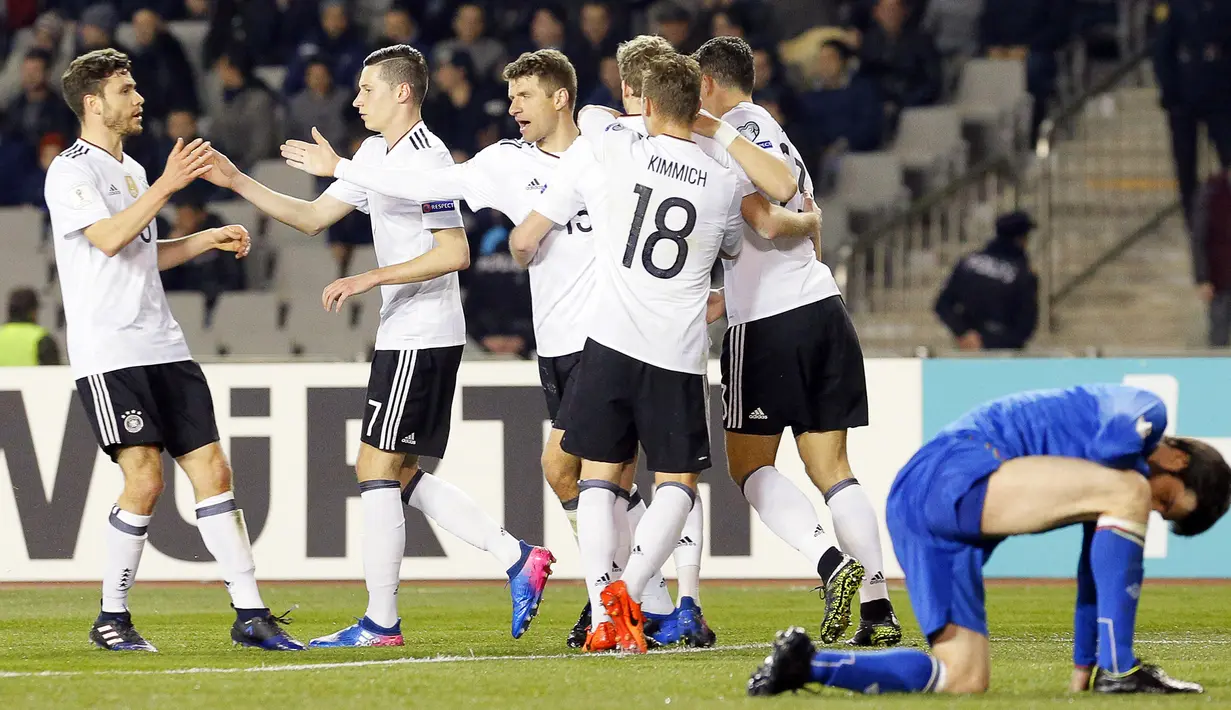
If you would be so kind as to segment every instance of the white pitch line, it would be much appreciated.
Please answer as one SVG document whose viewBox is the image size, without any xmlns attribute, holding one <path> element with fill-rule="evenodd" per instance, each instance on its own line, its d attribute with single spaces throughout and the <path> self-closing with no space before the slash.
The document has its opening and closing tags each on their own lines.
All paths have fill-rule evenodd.
<svg viewBox="0 0 1231 710">
<path fill-rule="evenodd" d="M 89 676 L 143 676 L 293 672 L 403 665 L 505 661 L 527 661 L 614 658 L 629 657 L 612 654 L 562 654 L 507 656 L 451 656 L 417 657 L 359 661 L 276 665 L 248 667 L 160 669 L 156 670 L 100 670 L 91 672 L 81 671 L 0 671 L 0 678 L 68 677 Z M 761 649 L 767 648 L 768 644 L 739 644 L 700 649 L 682 648 L 650 651 L 651 655 L 682 654 Z"/>
</svg>

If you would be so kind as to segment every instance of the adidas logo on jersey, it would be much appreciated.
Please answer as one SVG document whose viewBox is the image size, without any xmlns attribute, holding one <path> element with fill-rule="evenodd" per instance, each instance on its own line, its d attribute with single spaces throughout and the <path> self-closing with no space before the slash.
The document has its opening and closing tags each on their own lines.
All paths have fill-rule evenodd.
<svg viewBox="0 0 1231 710">
<path fill-rule="evenodd" d="M 120 195 L 120 190 L 114 185 L 110 185 L 108 192 L 108 196 L 116 196 Z"/>
<path fill-rule="evenodd" d="M 536 178 L 533 178 L 527 185 L 525 189 L 528 190 L 532 190 L 542 192 L 547 188 L 546 184 L 542 183 Z"/>
<path fill-rule="evenodd" d="M 885 584 L 886 581 L 882 571 L 876 571 L 873 575 L 868 581 L 868 585 L 881 584 Z"/>
<path fill-rule="evenodd" d="M 768 418 L 761 408 L 758 407 L 748 414 L 748 419 L 755 420 L 767 420 Z"/>
<path fill-rule="evenodd" d="M 412 433 L 407 436 L 401 439 L 401 443 L 412 445 L 416 444 L 415 434 Z"/>
</svg>

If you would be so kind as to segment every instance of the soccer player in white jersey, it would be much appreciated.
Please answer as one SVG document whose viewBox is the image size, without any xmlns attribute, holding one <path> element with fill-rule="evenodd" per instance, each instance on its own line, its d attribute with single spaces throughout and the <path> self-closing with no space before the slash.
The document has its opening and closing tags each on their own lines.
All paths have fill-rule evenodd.
<svg viewBox="0 0 1231 710">
<path fill-rule="evenodd" d="M 210 171 L 210 145 L 198 139 L 185 146 L 177 140 L 161 177 L 150 186 L 144 168 L 123 152 L 123 140 L 143 131 L 142 99 L 134 84 L 129 57 L 109 48 L 76 57 L 62 77 L 63 96 L 80 121 L 80 139 L 52 161 L 44 184 L 68 329 L 68 352 L 79 395 L 101 448 L 122 468 L 124 487 L 109 516 L 100 613 L 88 636 L 97 647 L 118 651 L 157 651 L 133 626 L 127 596 L 136 577 L 153 511 L 163 489 L 162 451 L 169 453 L 186 472 L 195 492 L 197 526 L 207 548 L 219 564 L 237 616 L 230 634 L 236 643 L 273 650 L 303 650 L 303 646 L 286 634 L 261 598 L 255 578 L 253 557 L 244 519 L 232 493 L 232 471 L 219 443 L 210 390 L 169 308 L 159 274 L 214 248 L 235 252 L 238 259 L 249 252 L 249 233 L 239 224 L 206 230 L 177 240 L 158 241 L 155 217 L 173 194 Z"/>
<path fill-rule="evenodd" d="M 533 263 L 541 239 L 581 210 L 589 211 L 598 240 L 606 222 L 604 170 L 597 162 L 587 141 L 577 141 L 564 153 L 559 168 L 534 204 L 535 210 L 513 231 L 509 242 L 516 259 L 523 263 Z M 660 613 L 661 574 L 651 578 L 642 607 L 647 617 L 646 633 L 661 645 L 681 641 L 694 646 L 712 646 L 716 638 L 703 617 L 699 603 L 699 576 L 704 537 L 703 514 L 699 497 L 691 510 L 674 552 L 679 586 L 679 603 L 672 613 Z M 624 125 L 645 134 L 641 110 L 642 78 L 650 59 L 676 54 L 672 46 L 660 36 L 642 35 L 621 44 L 616 55 L 622 77 L 625 116 L 618 119 Z M 596 601 L 609 567 L 598 560 L 614 555 L 617 569 L 626 566 L 629 548 L 622 523 L 625 514 L 633 518 L 632 530 L 644 511 L 643 502 L 623 510 L 621 500 L 616 500 L 616 527 L 620 539 L 603 538 L 602 547 L 589 549 L 586 556 L 593 568 L 591 592 Z M 732 157 L 750 156 L 749 175 L 758 184 L 767 184 L 787 200 L 795 193 L 795 178 L 781 161 L 768 155 L 741 137 L 731 145 Z M 754 193 L 743 200 L 742 212 L 773 232 L 795 227 L 801 237 L 816 229 L 816 220 L 801 219 L 779 207 L 771 208 L 766 199 Z M 584 627 L 591 621 L 589 612 L 585 612 L 574 631 L 588 640 L 584 648 L 593 651 L 615 648 L 615 630 L 599 603 L 592 631 Z M 566 396 L 555 427 L 562 432 L 569 406 L 585 406 Z M 712 140 L 694 136 L 711 155 L 726 152 Z M 633 502 L 641 501 L 634 490 Z"/>
<path fill-rule="evenodd" d="M 403 504 L 411 505 L 463 540 L 492 554 L 508 572 L 513 605 L 512 634 L 516 639 L 524 633 L 537 611 L 553 559 L 547 549 L 526 544 L 510 535 L 459 488 L 419 468 L 419 456 L 443 457 L 448 442 L 456 382 L 466 333 L 456 273 L 469 265 L 469 248 L 459 212 L 453 200 L 399 200 L 338 180 L 312 203 L 277 193 L 241 173 L 220 154 L 211 180 L 234 191 L 272 217 L 306 233 L 314 235 L 357 208 L 370 214 L 379 268 L 335 281 L 323 290 L 324 309 L 340 312 L 346 300 L 380 286 L 383 304 L 368 389 L 356 469 L 364 515 L 364 569 L 369 595 L 367 611 L 358 623 L 309 643 L 314 647 L 399 646 L 404 644 L 397 607 L 397 594 L 405 541 Z M 365 59 L 354 104 L 368 129 L 380 133 L 365 140 L 353 159 L 358 165 L 389 166 L 424 172 L 454 164 L 449 151 L 421 120 L 420 108 L 428 86 L 428 68 L 420 52 L 406 45 L 394 45 L 374 52 Z"/>
<path fill-rule="evenodd" d="M 613 510 L 624 465 L 635 457 L 639 442 L 657 482 L 654 500 L 636 529 L 635 550 L 621 579 L 605 586 L 599 597 L 616 630 L 619 649 L 645 653 L 644 618 L 640 606 L 648 580 L 671 554 L 694 502 L 697 474 L 710 466 L 705 315 L 710 271 L 721 250 L 737 251 L 741 234 L 740 202 L 754 189 L 738 171 L 711 158 L 691 140 L 691 125 L 699 107 L 700 72 L 694 60 L 676 55 L 652 59 L 645 74 L 643 90 L 647 137 L 622 125 L 605 109 L 590 106 L 580 112 L 580 128 L 605 172 L 606 213 L 596 246 L 596 289 L 589 332 L 573 394 L 578 406 L 570 407 L 562 447 L 582 459 L 578 525 L 587 578 L 596 566 L 588 552 L 616 529 Z"/>
<path fill-rule="evenodd" d="M 858 338 L 830 270 L 819 260 L 819 245 L 802 239 L 763 240 L 748 234 L 739 260 L 725 262 L 724 296 L 728 322 L 721 358 L 725 401 L 724 418 L 729 473 L 766 526 L 816 564 L 828 601 L 859 587 L 861 623 L 850 643 L 864 647 L 899 643 L 902 633 L 887 594 L 878 522 L 871 502 L 853 475 L 847 455 L 847 429 L 868 425 L 868 408 L 863 359 Z M 755 76 L 752 50 L 744 40 L 732 37 L 711 38 L 695 54 L 703 73 L 702 105 L 767 151 L 782 155 L 791 164 L 801 192 L 812 190 L 811 180 L 796 149 L 770 114 L 750 100 Z M 841 548 L 857 558 L 866 569 L 862 581 L 843 576 L 829 536 L 821 534 L 817 514 L 805 496 L 774 467 L 781 435 L 790 426 L 809 478 L 824 495 Z M 828 644 L 837 639 L 850 620 L 825 614 L 820 636 Z M 786 205 L 788 209 L 802 208 L 799 196 Z"/>
<path fill-rule="evenodd" d="M 508 84 L 509 111 L 519 125 L 522 140 L 503 140 L 486 148 L 465 163 L 431 170 L 409 170 L 340 159 L 322 138 L 312 143 L 291 140 L 282 148 L 288 164 L 324 177 L 331 175 L 371 191 L 398 198 L 423 201 L 465 199 L 472 209 L 495 208 L 517 223 L 524 219 L 556 170 L 562 154 L 580 135 L 573 117 L 577 74 L 566 56 L 554 49 L 525 53 L 505 67 L 503 75 Z M 588 324 L 588 301 L 594 282 L 590 216 L 582 209 L 548 232 L 529 266 L 534 324 L 541 381 L 553 427 L 541 458 L 545 476 L 575 527 L 580 461 L 559 448 L 564 426 L 559 418 L 561 402 L 575 378 Z M 664 581 L 659 577 L 653 610 L 665 618 L 675 610 Z M 567 639 L 570 646 L 582 646 L 590 620 L 585 610 Z M 631 520 L 646 508 L 626 487 L 621 494 Z M 631 464 L 626 471 L 624 486 L 631 486 L 634 470 Z"/>
</svg>

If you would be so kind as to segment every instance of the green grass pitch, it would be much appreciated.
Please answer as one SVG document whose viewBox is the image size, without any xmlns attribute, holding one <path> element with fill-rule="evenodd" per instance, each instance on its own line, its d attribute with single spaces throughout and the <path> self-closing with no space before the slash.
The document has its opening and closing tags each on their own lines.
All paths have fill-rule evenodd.
<svg viewBox="0 0 1231 710">
<path fill-rule="evenodd" d="M 520 642 L 510 639 L 508 592 L 494 585 L 404 585 L 399 595 L 407 646 L 401 649 L 359 649 L 277 654 L 231 647 L 228 631 L 232 616 L 221 586 L 136 586 L 132 599 L 138 629 L 160 649 L 160 654 L 111 653 L 93 649 L 85 637 L 99 597 L 94 585 L 47 585 L 0 589 L 0 702 L 7 708 L 455 708 L 705 708 L 974 707 L 1019 708 L 1069 704 L 1105 707 L 1217 707 L 1231 703 L 1231 585 L 1147 583 L 1141 604 L 1137 652 L 1143 659 L 1160 663 L 1173 676 L 1205 683 L 1207 695 L 1181 698 L 1119 697 L 1073 697 L 1067 694 L 1073 589 L 1071 585 L 993 583 L 988 592 L 993 658 L 993 691 L 985 696 L 959 699 L 945 696 L 860 696 L 834 691 L 766 699 L 748 699 L 743 692 L 749 674 L 765 654 L 774 631 L 789 625 L 815 626 L 821 609 L 817 596 L 799 585 L 703 583 L 705 614 L 720 637 L 718 650 L 655 653 L 645 657 L 587 657 L 563 647 L 563 639 L 583 601 L 581 587 L 573 582 L 549 585 L 541 615 Z M 337 630 L 363 611 L 366 594 L 361 584 L 265 584 L 264 597 L 278 612 L 297 603 L 291 632 L 302 641 Z M 908 632 L 904 644 L 921 645 L 903 590 L 893 596 Z"/>
</svg>

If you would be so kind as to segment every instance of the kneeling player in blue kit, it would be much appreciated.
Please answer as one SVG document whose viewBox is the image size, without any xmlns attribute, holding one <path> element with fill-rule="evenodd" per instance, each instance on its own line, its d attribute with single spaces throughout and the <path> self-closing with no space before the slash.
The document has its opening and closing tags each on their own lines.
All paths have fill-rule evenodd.
<svg viewBox="0 0 1231 710">
<path fill-rule="evenodd" d="M 1088 385 L 1068 389 L 1030 392 L 997 399 L 965 415 L 925 444 L 899 473 L 888 496 L 886 518 L 915 614 L 933 654 L 911 648 L 879 652 L 818 651 L 801 628 L 779 633 L 773 653 L 749 680 L 749 695 L 772 695 L 814 683 L 863 692 L 983 692 L 989 688 L 990 658 L 982 569 L 997 544 L 1007 537 L 1040 532 L 1079 523 L 1085 528 L 1078 573 L 1072 689 L 1109 693 L 1202 693 L 1201 685 L 1170 678 L 1157 667 L 1140 663 L 1133 652 L 1134 626 L 1143 577 L 1143 548 L 1148 516 L 1153 509 L 1169 520 L 1176 535 L 1192 536 L 1208 530 L 1227 510 L 1231 492 L 1231 469 L 1215 449 L 1194 439 L 1165 437 L 1166 413 L 1162 400 L 1145 390 L 1119 385 Z"/>
</svg>

